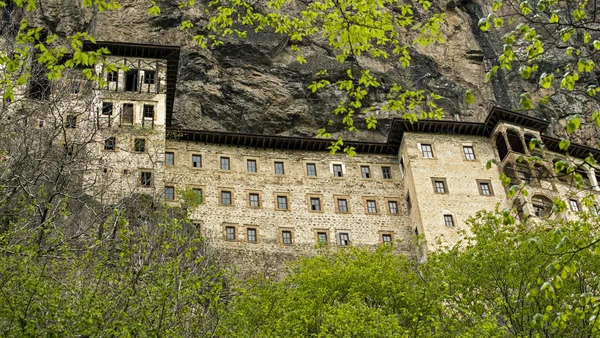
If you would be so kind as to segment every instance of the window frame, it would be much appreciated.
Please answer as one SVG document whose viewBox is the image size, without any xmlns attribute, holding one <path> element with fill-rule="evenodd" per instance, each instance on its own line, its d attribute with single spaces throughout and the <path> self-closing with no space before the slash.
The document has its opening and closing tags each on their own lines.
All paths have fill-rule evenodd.
<svg viewBox="0 0 600 338">
<path fill-rule="evenodd" d="M 278 232 L 279 232 L 279 237 L 280 245 L 285 246 L 291 246 L 295 244 L 294 236 L 295 237 L 294 229 L 290 228 L 280 228 Z M 286 243 L 286 242 L 284 234 L 289 234 L 289 243 Z"/>
<path fill-rule="evenodd" d="M 249 191 L 247 194 L 247 207 L 256 209 L 262 207 L 261 199 L 261 195 L 259 192 L 255 191 Z M 256 200 L 255 201 L 251 198 L 255 196 L 256 196 Z M 256 202 L 256 205 L 253 205 L 254 202 Z"/>
<path fill-rule="evenodd" d="M 289 194 L 276 194 L 275 197 L 275 210 L 282 211 L 289 211 L 290 209 L 290 205 Z M 285 208 L 281 208 L 280 197 L 284 202 L 285 200 Z"/>
<path fill-rule="evenodd" d="M 285 165 L 284 161 L 280 161 L 278 160 L 273 162 L 274 166 L 274 175 L 278 176 L 282 176 L 285 175 Z M 280 168 L 277 167 L 280 166 Z"/>
<path fill-rule="evenodd" d="M 101 116 L 112 116 L 114 113 L 114 102 L 108 101 L 102 101 L 101 112 Z M 108 109 L 110 106 L 110 110 Z"/>
<path fill-rule="evenodd" d="M 112 152 L 117 151 L 117 144 L 116 136 L 109 136 L 104 138 L 103 146 L 103 150 L 106 151 L 110 151 Z M 107 143 L 108 142 L 112 139 L 112 141 L 111 143 Z M 107 144 L 108 146 L 110 148 L 107 148 Z M 112 146 L 111 144 L 112 142 Z"/>
<path fill-rule="evenodd" d="M 321 245 L 325 246 L 330 244 L 330 234 L 328 229 L 315 229 L 314 231 L 315 237 L 315 241 L 317 245 Z M 325 241 L 321 241 L 321 234 L 324 234 L 325 236 Z"/>
<path fill-rule="evenodd" d="M 139 182 L 139 186 L 142 187 L 146 187 L 150 188 L 153 187 L 153 172 L 149 170 L 140 170 Z M 144 175 L 147 175 L 145 174 L 149 175 L 149 180 L 148 179 L 144 180 Z M 144 182 L 150 181 L 147 183 L 149 184 L 144 184 Z"/>
<path fill-rule="evenodd" d="M 251 174 L 255 174 L 258 173 L 258 163 L 256 159 L 246 159 L 246 172 Z M 254 171 L 250 171 L 250 163 L 253 163 L 253 167 Z"/>
<path fill-rule="evenodd" d="M 581 210 L 579 203 L 576 199 L 569 199 L 569 207 L 571 211 L 576 212 L 580 212 Z"/>
<path fill-rule="evenodd" d="M 331 165 L 333 178 L 334 177 L 337 178 L 343 178 L 344 176 L 344 168 L 343 164 L 339 163 L 332 163 Z M 339 172 L 340 175 L 338 176 L 335 174 Z M 336 167 L 337 169 L 339 166 L 339 171 L 336 171 Z"/>
<path fill-rule="evenodd" d="M 219 206 L 231 207 L 234 206 L 234 190 L 230 188 L 219 188 L 218 203 Z M 229 194 L 229 204 L 222 203 L 224 202 L 223 196 L 224 198 L 224 194 Z"/>
<path fill-rule="evenodd" d="M 335 196 L 334 194 L 335 206 L 335 212 L 337 213 L 346 214 L 351 214 L 350 198 L 349 196 L 343 195 L 339 195 Z M 347 203 L 346 204 L 347 211 L 340 211 L 340 207 L 339 209 L 340 204 L 338 203 L 342 200 L 343 200 Z"/>
<path fill-rule="evenodd" d="M 192 163 L 191 167 L 194 169 L 199 169 L 203 168 L 202 154 L 192 153 L 191 156 L 191 163 Z M 197 158 L 200 160 L 198 162 L 194 159 Z M 199 166 L 194 165 L 199 162 Z"/>
<path fill-rule="evenodd" d="M 400 215 L 400 204 L 398 201 L 398 199 L 392 198 L 386 198 L 385 200 L 388 214 L 396 216 L 396 215 Z M 393 213 L 391 208 L 390 207 L 390 203 L 394 203 L 395 205 L 396 211 L 397 212 Z"/>
<path fill-rule="evenodd" d="M 426 159 L 430 159 L 435 158 L 435 155 L 433 147 L 433 143 L 420 143 L 419 145 L 419 149 L 421 153 L 421 157 Z M 424 149 L 424 147 L 429 147 L 428 151 Z M 431 156 L 427 156 L 426 157 L 426 153 L 428 153 L 427 155 L 430 153 Z"/>
<path fill-rule="evenodd" d="M 229 156 L 219 155 L 219 171 L 226 172 L 231 172 L 231 157 Z M 223 166 L 224 163 L 227 163 L 227 169 L 224 169 Z M 223 161 L 226 160 L 226 162 Z"/>
<path fill-rule="evenodd" d="M 370 167 L 369 165 L 359 165 L 360 169 L 361 179 L 366 180 L 374 179 L 373 178 L 373 176 L 371 172 Z M 368 176 L 366 177 L 365 178 L 365 173 Z M 365 171 L 366 168 L 366 173 Z"/>
<path fill-rule="evenodd" d="M 307 196 L 308 202 L 308 211 L 311 212 L 315 212 L 319 213 L 324 211 L 323 208 L 323 204 L 322 202 L 323 198 L 319 195 L 309 195 Z M 313 200 L 315 200 L 317 201 L 318 209 L 313 209 Z"/>
<path fill-rule="evenodd" d="M 175 166 L 175 152 L 173 151 L 165 151 L 165 160 L 164 162 L 165 166 Z M 172 161 L 168 161 L 168 157 L 171 156 Z"/>
<path fill-rule="evenodd" d="M 199 203 L 200 205 L 205 204 L 205 191 L 203 187 L 191 187 L 192 191 L 198 195 L 198 190 L 200 193 L 200 199 Z"/>
<path fill-rule="evenodd" d="M 175 191 L 175 187 L 171 185 L 165 185 L 164 190 L 163 196 L 166 201 L 174 201 L 176 200 Z M 169 192 L 171 193 L 167 194 L 167 190 L 171 191 Z M 167 197 L 172 197 L 170 198 Z"/>
<path fill-rule="evenodd" d="M 491 180 L 476 180 L 477 185 L 479 193 L 481 196 L 490 197 L 494 196 L 494 192 Z M 481 186 L 485 184 L 487 185 L 489 190 L 489 194 L 484 194 L 484 190 Z"/>
<path fill-rule="evenodd" d="M 477 156 L 475 152 L 475 146 L 470 144 L 463 144 L 462 147 L 463 155 L 463 159 L 467 161 L 475 161 L 477 160 Z M 472 152 L 471 154 L 468 154 L 466 150 L 469 148 Z M 468 157 L 472 155 L 473 159 Z"/>
<path fill-rule="evenodd" d="M 455 227 L 456 225 L 455 219 L 453 214 L 443 214 L 444 225 L 447 227 Z"/>
<path fill-rule="evenodd" d="M 146 140 L 147 139 L 143 138 L 134 137 L 133 142 L 133 151 L 136 153 L 146 153 L 147 149 L 146 144 Z M 138 149 L 140 149 L 137 145 L 141 144 L 141 150 Z M 140 141 L 141 143 L 137 142 Z"/>
<path fill-rule="evenodd" d="M 347 247 L 351 245 L 352 243 L 350 237 L 350 232 L 348 231 L 340 231 L 336 233 L 336 241 L 338 246 Z M 342 240 L 342 236 L 345 236 L 346 238 L 346 243 L 343 243 Z"/>
<path fill-rule="evenodd" d="M 155 105 L 151 104 L 143 104 L 142 107 L 142 118 L 146 120 L 154 120 L 156 115 L 155 109 Z M 152 116 L 148 117 L 149 116 L 146 116 L 148 112 L 147 111 L 147 107 L 151 107 L 152 108 L 151 110 Z"/>
<path fill-rule="evenodd" d="M 156 70 L 143 70 L 144 73 L 143 84 L 153 85 L 156 84 Z M 151 78 L 147 75 L 152 74 Z"/>
<path fill-rule="evenodd" d="M 306 169 L 305 173 L 307 177 L 311 178 L 315 178 L 318 177 L 318 173 L 317 169 L 316 162 L 306 162 L 305 165 Z M 310 175 L 309 166 L 312 166 L 314 169 L 314 175 Z"/>
<path fill-rule="evenodd" d="M 255 244 L 259 242 L 259 234 L 258 227 L 253 225 L 246 225 L 248 226 L 244 226 L 245 240 L 249 243 Z M 254 233 L 254 240 L 250 240 L 250 232 L 253 231 Z"/>
<path fill-rule="evenodd" d="M 223 230 L 224 240 L 228 242 L 232 242 L 239 241 L 238 228 L 237 224 L 226 223 L 224 224 L 223 225 Z M 230 237 L 230 233 L 233 235 L 231 239 Z M 231 229 L 234 231 L 229 231 Z"/>
<path fill-rule="evenodd" d="M 65 120 L 65 128 L 70 129 L 76 129 L 77 127 L 77 115 L 73 114 L 67 114 Z M 43 123 L 40 127 L 41 128 L 43 127 Z M 39 121 L 42 122 L 44 121 Z"/>
<path fill-rule="evenodd" d="M 380 231 L 379 234 L 380 244 L 385 245 L 392 245 L 393 247 L 394 241 L 394 233 L 389 231 Z M 384 238 L 389 237 L 389 241 L 384 240 L 386 239 Z"/>
<path fill-rule="evenodd" d="M 433 187 L 433 190 L 435 194 L 440 194 L 444 195 L 445 194 L 449 194 L 449 192 L 446 178 L 438 177 L 432 177 L 431 179 Z M 438 183 L 442 183 L 443 189 L 444 187 L 444 192 L 439 192 L 438 189 Z"/>
<path fill-rule="evenodd" d="M 381 172 L 383 181 L 384 180 L 392 180 L 393 178 L 392 172 L 392 168 L 393 167 L 385 165 L 387 166 L 381 166 Z M 388 171 L 389 177 L 386 177 L 386 175 L 384 171 L 384 169 L 387 169 Z"/>
<path fill-rule="evenodd" d="M 371 196 L 365 196 L 363 197 L 362 197 L 364 208 L 365 215 L 366 214 L 373 215 L 380 214 L 380 209 L 377 202 L 377 197 Z M 376 211 L 372 211 L 372 204 L 374 204 L 375 209 L 374 210 Z"/>
</svg>

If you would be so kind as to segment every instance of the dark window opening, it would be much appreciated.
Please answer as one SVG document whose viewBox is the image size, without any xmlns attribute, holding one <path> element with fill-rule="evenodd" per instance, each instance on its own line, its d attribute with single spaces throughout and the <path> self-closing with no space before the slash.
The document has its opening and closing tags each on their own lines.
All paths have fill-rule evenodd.
<svg viewBox="0 0 600 338">
<path fill-rule="evenodd" d="M 135 70 L 131 70 L 126 72 L 125 75 L 126 86 L 125 87 L 125 91 L 138 91 L 137 86 L 138 88 L 137 81 L 138 71 L 137 69 Z"/>
<path fill-rule="evenodd" d="M 118 76 L 118 72 L 111 72 L 107 73 L 107 82 L 117 82 Z"/>
<path fill-rule="evenodd" d="M 307 176 L 316 177 L 317 175 L 316 169 L 316 165 L 313 163 L 308 163 L 307 166 Z"/>
<path fill-rule="evenodd" d="M 540 195 L 537 195 L 532 197 L 532 203 L 534 211 L 534 213 L 537 217 L 546 218 L 550 216 L 552 211 L 553 201 L 548 198 L 544 196 Z"/>
<path fill-rule="evenodd" d="M 282 231 L 282 243 L 285 245 L 291 245 L 292 243 L 292 232 L 290 231 Z"/>
<path fill-rule="evenodd" d="M 342 165 L 338 164 L 334 164 L 333 167 L 333 171 L 334 177 L 343 177 L 343 174 Z"/>
<path fill-rule="evenodd" d="M 389 167 L 382 167 L 382 173 L 383 179 L 392 179 L 391 170 L 391 168 Z M 404 172 L 404 168 L 402 160 L 401 161 L 401 168 L 403 174 Z"/>
<path fill-rule="evenodd" d="M 154 105 L 150 105 L 144 104 L 143 107 L 143 115 L 144 119 L 154 119 Z"/>
<path fill-rule="evenodd" d="M 146 150 L 146 141 L 147 140 L 143 139 L 136 138 L 134 141 L 134 151 L 137 152 L 145 152 Z"/>
<path fill-rule="evenodd" d="M 500 158 L 502 162 L 506 157 L 508 153 L 508 147 L 504 138 L 504 136 L 500 133 L 499 132 L 496 136 L 496 142 L 495 140 L 496 145 Z"/>
<path fill-rule="evenodd" d="M 134 105 L 129 103 L 127 104 L 123 104 L 123 109 L 121 119 L 121 123 L 124 124 L 133 124 L 134 106 Z"/>
<path fill-rule="evenodd" d="M 164 196 L 165 200 L 174 200 L 175 194 L 174 189 L 175 188 L 171 186 L 167 186 L 165 187 Z"/>
<path fill-rule="evenodd" d="M 102 105 L 102 115 L 106 115 L 109 116 L 113 114 L 113 103 L 111 102 L 103 102 Z"/>
<path fill-rule="evenodd" d="M 320 199 L 318 198 L 312 198 L 310 199 L 311 205 L 311 210 L 314 211 L 320 211 L 321 209 Z"/>
<path fill-rule="evenodd" d="M 366 166 L 361 166 L 361 172 L 362 178 L 367 179 L 371 178 L 370 177 L 370 167 Z"/>
<path fill-rule="evenodd" d="M 519 134 L 515 131 L 511 129 L 508 129 L 506 133 L 510 147 L 514 152 L 518 152 L 524 154 L 525 154 L 525 151 L 523 143 L 521 138 Z"/>
<path fill-rule="evenodd" d="M 247 231 L 247 241 L 250 242 L 256 242 L 257 240 L 257 232 L 255 228 L 248 228 Z"/>
<path fill-rule="evenodd" d="M 144 186 L 148 187 L 152 185 L 152 173 L 150 172 L 141 172 L 140 177 L 140 182 L 142 186 Z"/>
<path fill-rule="evenodd" d="M 145 70 L 144 73 L 144 84 L 154 84 L 155 82 L 155 71 L 151 70 Z"/>
<path fill-rule="evenodd" d="M 201 155 L 192 154 L 192 166 L 195 168 L 201 168 L 202 166 L 202 159 Z"/>
<path fill-rule="evenodd" d="M 116 137 L 112 136 L 114 137 L 109 137 L 105 138 L 104 143 L 104 150 L 108 150 L 113 151 L 116 149 Z"/>
<path fill-rule="evenodd" d="M 66 120 L 65 127 L 68 128 L 76 128 L 76 124 L 77 118 L 75 115 L 68 115 L 66 116 Z"/>
</svg>

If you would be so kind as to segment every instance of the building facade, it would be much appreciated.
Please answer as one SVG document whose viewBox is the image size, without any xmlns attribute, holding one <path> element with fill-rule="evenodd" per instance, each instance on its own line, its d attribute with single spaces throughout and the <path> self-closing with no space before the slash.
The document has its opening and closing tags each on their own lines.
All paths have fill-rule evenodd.
<svg viewBox="0 0 600 338">
<path fill-rule="evenodd" d="M 329 154 L 329 140 L 179 129 L 171 127 L 179 53 L 179 47 L 99 42 L 86 45 L 87 49 L 106 48 L 110 51 L 109 61 L 119 66 L 119 71 L 109 72 L 101 65 L 96 66 L 96 74 L 106 83 L 89 91 L 93 97 L 81 112 L 66 114 L 64 123 L 74 135 L 93 133 L 85 151 L 95 159 L 86 169 L 84 181 L 104 203 L 117 203 L 119 199 L 138 193 L 161 197 L 166 203 L 177 204 L 185 196 L 192 194 L 201 203 L 192 211 L 191 218 L 205 236 L 219 247 L 238 254 L 242 260 L 268 253 L 285 256 L 314 251 L 318 246 L 341 247 L 356 245 L 372 246 L 389 243 L 402 252 L 411 253 L 416 235 L 426 240 L 428 249 L 435 249 L 438 241 L 443 244 L 455 244 L 468 229 L 466 221 L 479 210 L 515 207 L 522 216 L 552 217 L 552 200 L 557 197 L 568 198 L 571 215 L 586 209 L 581 202 L 583 195 L 571 194 L 573 183 L 568 175 L 554 176 L 554 162 L 571 160 L 584 178 L 584 193 L 599 191 L 597 178 L 600 168 L 583 163 L 588 154 L 600 161 L 600 151 L 572 143 L 568 154 L 560 149 L 559 140 L 543 135 L 549 122 L 499 108 L 492 109 L 486 120 L 480 123 L 449 121 L 422 121 L 412 124 L 402 119 L 394 119 L 386 143 L 345 142 L 356 149 L 357 155 Z M 503 173 L 515 184 L 526 183 L 531 193 L 510 198 L 499 177 Z M 545 147 L 531 152 L 528 145 L 532 139 L 541 140 Z M 525 161 L 534 155 L 535 163 Z"/>
</svg>

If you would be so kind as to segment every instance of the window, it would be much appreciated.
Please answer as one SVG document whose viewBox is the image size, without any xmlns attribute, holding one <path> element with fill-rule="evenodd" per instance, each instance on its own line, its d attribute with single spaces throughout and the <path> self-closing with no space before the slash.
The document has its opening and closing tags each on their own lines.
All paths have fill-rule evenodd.
<svg viewBox="0 0 600 338">
<path fill-rule="evenodd" d="M 117 82 L 118 76 L 118 72 L 111 72 L 107 73 L 107 82 Z"/>
<path fill-rule="evenodd" d="M 493 194 L 492 188 L 490 182 L 486 182 L 480 181 L 478 182 L 480 195 L 488 196 L 492 196 Z"/>
<path fill-rule="evenodd" d="M 375 200 L 368 200 L 366 201 L 367 205 L 367 213 L 377 213 L 377 209 L 376 202 Z"/>
<path fill-rule="evenodd" d="M 220 160 L 220 166 L 221 170 L 230 170 L 230 158 L 228 157 L 221 157 Z"/>
<path fill-rule="evenodd" d="M 444 215 L 444 221 L 445 225 L 451 227 L 455 225 L 454 222 L 453 216 L 451 215 Z"/>
<path fill-rule="evenodd" d="M 368 166 L 361 166 L 361 175 L 363 179 L 367 179 L 371 178 L 370 171 L 370 167 Z"/>
<path fill-rule="evenodd" d="M 155 82 L 155 71 L 153 70 L 144 70 L 144 84 L 154 84 Z"/>
<path fill-rule="evenodd" d="M 202 189 L 198 188 L 194 188 L 192 189 L 194 193 L 196 198 L 196 202 L 201 204 L 202 202 L 203 204 L 203 193 Z"/>
<path fill-rule="evenodd" d="M 102 115 L 106 115 L 109 116 L 113 114 L 113 103 L 111 102 L 103 102 L 102 105 Z"/>
<path fill-rule="evenodd" d="M 278 175 L 284 175 L 284 163 L 282 162 L 274 162 L 275 170 L 275 174 Z"/>
<path fill-rule="evenodd" d="M 281 232 L 282 238 L 282 243 L 285 245 L 291 245 L 292 243 L 292 232 L 290 231 L 285 230 Z"/>
<path fill-rule="evenodd" d="M 133 124 L 134 116 L 134 105 L 130 103 L 126 103 L 128 104 L 123 104 L 123 107 L 121 117 L 121 123 L 124 124 Z"/>
<path fill-rule="evenodd" d="M 202 166 L 202 156 L 198 154 L 192 154 L 192 167 L 195 168 L 201 168 Z"/>
<path fill-rule="evenodd" d="M 112 136 L 104 139 L 104 150 L 113 151 L 116 149 L 116 137 Z"/>
<path fill-rule="evenodd" d="M 164 195 L 166 200 L 174 200 L 174 187 L 170 186 L 165 186 L 165 188 Z"/>
<path fill-rule="evenodd" d="M 342 232 L 338 234 L 339 241 L 339 245 L 342 246 L 346 246 L 350 245 L 349 234 L 345 232 Z"/>
<path fill-rule="evenodd" d="M 65 127 L 68 128 L 76 128 L 76 124 L 77 118 L 75 115 L 67 115 L 66 118 L 66 122 Z"/>
<path fill-rule="evenodd" d="M 412 208 L 412 204 L 411 200 L 410 195 L 411 194 L 407 193 L 406 202 L 407 211 L 410 212 Z"/>
<path fill-rule="evenodd" d="M 146 119 L 154 119 L 154 105 L 150 105 L 144 104 L 143 107 L 143 118 Z"/>
<path fill-rule="evenodd" d="M 389 167 L 381 167 L 382 171 L 382 175 L 383 179 L 392 179 L 391 170 L 391 168 Z"/>
<path fill-rule="evenodd" d="M 44 125 L 44 121 L 42 120 L 40 120 L 38 124 L 39 129 L 40 128 L 43 128 Z"/>
<path fill-rule="evenodd" d="M 247 241 L 250 242 L 257 242 L 257 232 L 256 228 L 247 228 Z"/>
<path fill-rule="evenodd" d="M 312 211 L 321 211 L 321 209 L 320 198 L 310 198 L 310 206 Z"/>
<path fill-rule="evenodd" d="M 277 209 L 282 210 L 287 210 L 288 208 L 288 201 L 287 196 L 277 196 Z"/>
<path fill-rule="evenodd" d="M 432 158 L 434 157 L 433 153 L 432 146 L 431 144 L 421 144 L 421 150 L 423 158 Z"/>
<path fill-rule="evenodd" d="M 342 165 L 340 164 L 333 164 L 333 171 L 334 177 L 343 177 Z"/>
<path fill-rule="evenodd" d="M 307 176 L 311 177 L 315 177 L 317 176 L 316 165 L 313 163 L 308 163 L 306 164 L 307 172 Z"/>
<path fill-rule="evenodd" d="M 232 203 L 232 195 L 231 191 L 221 191 L 221 204 L 224 205 L 231 205 Z"/>
<path fill-rule="evenodd" d="M 225 228 L 226 236 L 226 240 L 231 241 L 235 241 L 236 239 L 236 228 L 233 226 L 226 226 Z"/>
<path fill-rule="evenodd" d="M 249 196 L 249 206 L 252 207 L 256 208 L 260 207 L 260 199 L 259 194 L 255 193 L 250 193 Z"/>
<path fill-rule="evenodd" d="M 174 164 L 174 153 L 172 152 L 165 152 L 165 164 L 168 165 L 173 166 Z"/>
<path fill-rule="evenodd" d="M 445 179 L 433 179 L 433 183 L 434 191 L 436 194 L 446 194 L 447 192 L 446 182 Z"/>
<path fill-rule="evenodd" d="M 570 199 L 569 202 L 570 207 L 572 211 L 578 212 L 580 211 L 579 206 L 577 201 L 573 199 Z"/>
<path fill-rule="evenodd" d="M 347 199 L 339 199 L 337 200 L 338 212 L 344 213 L 349 212 Z"/>
<path fill-rule="evenodd" d="M 327 232 L 317 232 L 317 239 L 319 244 L 327 244 L 328 242 L 328 237 Z"/>
<path fill-rule="evenodd" d="M 474 150 L 473 146 L 463 146 L 463 150 L 464 154 L 466 160 L 473 160 L 477 159 L 475 157 Z"/>
<path fill-rule="evenodd" d="M 141 172 L 140 175 L 140 182 L 141 186 L 143 186 L 147 187 L 152 186 L 152 173 L 150 172 Z"/>
<path fill-rule="evenodd" d="M 134 151 L 137 152 L 145 152 L 146 150 L 146 140 L 144 139 L 143 139 L 138 138 L 134 139 Z"/>
<path fill-rule="evenodd" d="M 82 85 L 83 84 L 79 81 L 73 80 L 70 85 L 71 89 L 71 94 L 78 94 L 80 91 Z"/>
<path fill-rule="evenodd" d="M 63 146 L 63 153 L 64 155 L 69 157 L 73 156 L 74 152 L 74 146 L 73 144 L 69 145 L 65 144 Z"/>
<path fill-rule="evenodd" d="M 598 216 L 599 214 L 599 210 L 597 205 L 595 204 L 593 204 L 590 209 L 591 213 L 595 216 Z"/>
<path fill-rule="evenodd" d="M 397 214 L 399 213 L 398 206 L 397 202 L 395 201 L 388 201 L 388 206 L 390 215 L 391 214 Z"/>
<path fill-rule="evenodd" d="M 402 176 L 404 177 L 405 173 L 405 167 L 403 157 L 401 157 L 400 160 L 400 167 Z"/>
<path fill-rule="evenodd" d="M 256 160 L 249 160 L 251 159 L 247 160 L 247 172 L 254 173 L 258 172 L 257 171 L 257 164 Z"/>
<path fill-rule="evenodd" d="M 385 244 L 391 244 L 392 242 L 392 235 L 390 234 L 382 234 L 382 242 Z"/>
</svg>

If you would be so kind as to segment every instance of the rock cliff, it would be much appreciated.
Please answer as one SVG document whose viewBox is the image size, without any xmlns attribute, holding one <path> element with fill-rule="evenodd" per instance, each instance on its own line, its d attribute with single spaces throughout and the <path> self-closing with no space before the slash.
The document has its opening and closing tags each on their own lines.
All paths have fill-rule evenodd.
<svg viewBox="0 0 600 338">
<path fill-rule="evenodd" d="M 147 12 L 149 4 L 148 0 L 121 0 L 123 7 L 120 11 L 98 13 L 81 8 L 69 1 L 56 1 L 43 9 L 44 24 L 56 32 L 68 33 L 75 29 L 86 30 L 100 40 L 117 40 L 129 42 L 181 45 L 182 49 L 174 116 L 176 125 L 188 128 L 285 135 L 314 136 L 317 129 L 326 125 L 341 93 L 331 90 L 313 94 L 306 86 L 314 80 L 314 73 L 326 67 L 332 69 L 329 79 L 335 81 L 346 69 L 335 60 L 331 49 L 320 41 L 306 41 L 302 46 L 309 63 L 300 66 L 291 52 L 286 48 L 287 40 L 277 33 L 248 34 L 247 39 L 231 39 L 217 48 L 200 49 L 189 34 L 180 30 L 179 26 L 184 19 L 201 25 L 203 19 L 201 9 L 179 9 L 177 0 L 160 0 L 161 16 L 149 19 Z M 420 49 L 411 49 L 412 63 L 411 68 L 403 69 L 392 62 L 385 63 L 361 58 L 382 81 L 385 88 L 395 81 L 404 86 L 434 91 L 443 96 L 439 104 L 445 109 L 446 119 L 459 119 L 465 121 L 482 121 L 492 106 L 496 105 L 512 109 L 519 109 L 519 96 L 524 89 L 537 87 L 534 79 L 530 84 L 522 81 L 518 73 L 500 76 L 489 83 L 484 83 L 485 73 L 502 49 L 501 33 L 495 32 L 481 33 L 477 26 L 478 19 L 487 13 L 491 0 L 442 0 L 433 4 L 446 14 L 446 23 L 443 29 L 447 43 Z M 596 104 L 583 94 L 556 95 L 546 105 L 528 114 L 556 120 L 566 112 L 577 113 L 589 110 Z M 379 126 L 377 132 L 341 133 L 350 138 L 385 141 L 389 119 L 395 117 L 379 111 Z M 477 99 L 470 107 L 464 103 L 464 91 L 470 88 Z M 592 125 L 584 133 L 582 142 L 589 143 L 590 136 L 596 136 Z M 383 92 L 370 95 L 371 104 L 384 99 Z M 340 125 L 335 124 L 330 129 L 339 131 Z"/>
</svg>

